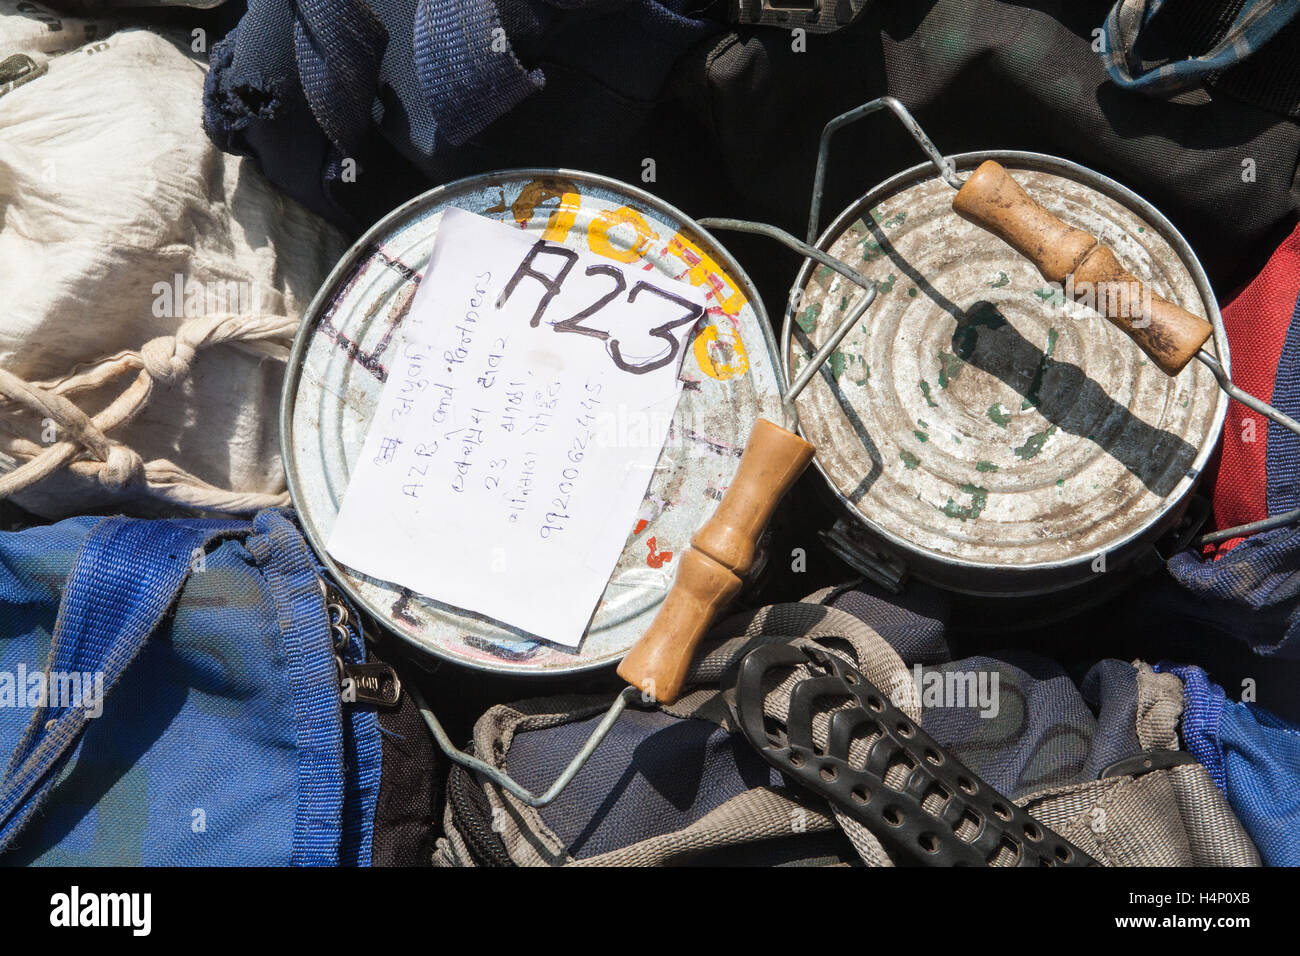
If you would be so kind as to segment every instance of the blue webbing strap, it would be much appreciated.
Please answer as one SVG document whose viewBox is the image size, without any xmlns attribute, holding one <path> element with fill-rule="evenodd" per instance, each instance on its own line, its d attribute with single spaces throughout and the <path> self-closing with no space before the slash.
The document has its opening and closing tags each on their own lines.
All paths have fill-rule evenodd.
<svg viewBox="0 0 1300 956">
<path fill-rule="evenodd" d="M 507 42 L 495 0 L 420 0 L 415 12 L 413 47 L 415 67 L 420 86 L 434 114 L 438 136 L 453 146 L 460 146 L 544 85 L 543 72 L 524 68 Z"/>
<path fill-rule="evenodd" d="M 363 152 L 373 122 L 372 107 L 378 90 L 380 69 L 389 38 L 387 31 L 376 15 L 365 3 L 354 0 L 297 0 L 295 5 L 294 48 L 302 90 L 314 117 L 331 142 L 347 154 L 356 157 Z"/>
<path fill-rule="evenodd" d="M 103 695 L 107 696 L 175 602 L 190 573 L 195 549 L 204 549 L 213 540 L 249 530 L 248 522 L 212 520 L 149 521 L 115 517 L 100 522 L 88 535 L 74 563 L 56 621 L 47 673 L 103 673 Z M 52 787 L 87 724 L 95 702 L 87 699 L 77 705 L 47 699 L 46 706 L 37 708 L 0 781 L 0 854 L 5 851 Z"/>
<path fill-rule="evenodd" d="M 344 769 L 349 757 L 345 753 L 338 683 L 315 560 L 289 513 L 269 509 L 255 516 L 252 535 L 245 543 L 265 578 L 281 630 L 293 703 L 293 716 L 298 754 L 298 799 L 290 865 L 334 866 L 339 863 L 342 812 L 347 800 L 344 784 L 379 760 L 363 753 L 357 757 L 360 766 Z M 373 817 L 373 801 L 361 811 Z M 372 737 L 379 737 L 376 723 Z M 365 652 L 358 642 L 356 650 Z"/>
</svg>

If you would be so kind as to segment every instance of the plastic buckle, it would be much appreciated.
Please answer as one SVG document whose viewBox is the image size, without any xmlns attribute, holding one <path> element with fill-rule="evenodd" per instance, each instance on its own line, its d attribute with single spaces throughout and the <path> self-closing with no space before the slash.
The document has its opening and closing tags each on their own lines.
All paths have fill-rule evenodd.
<svg viewBox="0 0 1300 956">
<path fill-rule="evenodd" d="M 767 644 L 746 654 L 726 695 L 738 728 L 769 763 L 830 802 L 835 808 L 869 828 L 896 864 L 939 866 L 988 866 L 1004 849 L 1015 853 L 1015 866 L 1094 866 L 1096 861 L 998 793 L 942 747 L 844 659 L 819 649 L 792 644 Z M 790 697 L 787 724 L 783 729 L 763 712 L 767 690 L 772 687 L 771 671 L 810 666 L 816 675 L 795 684 Z M 819 702 L 851 702 L 831 713 L 824 752 L 814 744 L 813 721 Z M 863 767 L 849 764 L 853 741 L 873 737 Z"/>
<path fill-rule="evenodd" d="M 794 29 L 799 28 L 815 34 L 831 33 L 851 23 L 868 4 L 871 0 L 731 0 L 732 20 L 742 24 L 756 24 Z"/>
<path fill-rule="evenodd" d="M 1154 771 L 1170 769 L 1174 767 L 1198 763 L 1197 759 L 1190 753 L 1178 750 L 1154 750 L 1139 753 L 1114 762 L 1102 769 L 1098 774 L 1098 779 L 1105 779 L 1120 776 L 1139 776 Z"/>
</svg>

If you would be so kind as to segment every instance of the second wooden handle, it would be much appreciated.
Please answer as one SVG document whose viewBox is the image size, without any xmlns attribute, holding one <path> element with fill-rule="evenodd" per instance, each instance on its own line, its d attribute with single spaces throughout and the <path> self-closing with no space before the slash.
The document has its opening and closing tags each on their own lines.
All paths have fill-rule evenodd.
<svg viewBox="0 0 1300 956">
<path fill-rule="evenodd" d="M 779 502 L 807 466 L 816 449 L 798 435 L 760 418 L 753 427 L 737 472 L 712 517 L 692 536 L 690 549 L 683 554 L 672 587 L 647 631 L 625 657 L 618 668 L 619 676 L 660 702 L 671 704 L 679 697 L 697 647 L 715 617 L 739 591 L 742 577 L 753 563 L 757 543 Z"/>
<path fill-rule="evenodd" d="M 1182 370 L 1213 332 L 1210 323 L 1159 296 L 1122 266 L 1115 254 L 1086 231 L 1070 227 L 1034 200 L 999 163 L 988 159 L 977 168 L 953 199 L 953 209 L 964 218 L 994 233 L 1031 261 L 1049 282 L 1063 283 L 1072 275 L 1075 298 L 1088 297 L 1099 311 L 1134 340 L 1165 374 L 1174 375 Z"/>
</svg>

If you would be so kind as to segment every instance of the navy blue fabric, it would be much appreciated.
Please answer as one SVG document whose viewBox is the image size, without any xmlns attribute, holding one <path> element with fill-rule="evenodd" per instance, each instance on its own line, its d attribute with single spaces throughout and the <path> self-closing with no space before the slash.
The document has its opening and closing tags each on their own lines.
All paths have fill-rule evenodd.
<svg viewBox="0 0 1300 956">
<path fill-rule="evenodd" d="M 932 671 L 942 676 L 998 676 L 998 707 L 995 715 L 968 701 L 962 706 L 923 707 L 925 729 L 1003 793 L 1016 797 L 1049 786 L 1095 779 L 1101 769 L 1140 750 L 1136 735 L 1136 674 L 1128 662 L 1106 658 L 1082 669 L 1081 679 L 1044 654 L 1008 649 L 992 654 L 956 658 L 949 637 L 950 597 L 923 582 L 911 582 L 901 595 L 887 594 L 870 582 L 861 581 L 828 594 L 823 603 L 851 614 L 871 626 L 912 667 L 922 665 L 922 684 L 918 689 L 925 704 L 925 675 Z"/>
<path fill-rule="evenodd" d="M 1156 669 L 1174 673 L 1184 681 L 1184 712 L 1180 729 L 1186 748 L 1205 766 L 1254 841 L 1266 866 L 1300 866 L 1300 728 L 1289 724 L 1254 703 L 1229 700 L 1221 687 L 1210 681 L 1201 668 L 1163 663 Z"/>
<path fill-rule="evenodd" d="M 865 581 L 831 592 L 824 601 L 828 606 L 847 612 L 868 623 L 910 664 L 940 663 L 951 660 L 953 655 L 946 638 L 946 622 L 949 612 L 949 598 L 944 592 L 923 582 L 911 582 L 902 594 L 889 594 Z"/>
<path fill-rule="evenodd" d="M 420 0 L 415 12 L 414 43 L 416 70 L 425 99 L 433 111 L 434 121 L 450 145 L 460 145 L 544 85 L 542 71 L 524 69 L 512 51 L 493 51 L 494 31 L 505 32 L 493 0 L 464 0 L 453 5 L 442 0 Z"/>
<path fill-rule="evenodd" d="M 363 3 L 344 0 L 297 0 L 293 35 L 293 45 L 300 82 L 313 115 L 327 138 L 342 150 L 354 153 L 361 149 L 369 131 L 372 116 L 371 109 L 378 85 L 379 69 L 388 40 L 387 31 L 372 11 Z"/>
<path fill-rule="evenodd" d="M 1283 527 L 1252 536 L 1215 561 L 1206 560 L 1193 551 L 1182 552 L 1169 561 L 1170 574 L 1192 594 L 1170 609 L 1177 615 L 1215 626 L 1220 633 L 1248 642 L 1261 655 L 1279 654 L 1300 660 L 1300 528 Z"/>
<path fill-rule="evenodd" d="M 657 711 L 628 710 L 620 717 L 596 754 L 552 804 L 539 810 L 543 819 L 577 860 L 682 829 L 736 795 L 761 786 L 778 786 L 782 778 L 738 735 L 733 735 L 704 720 L 682 720 Z M 506 770 L 521 784 L 534 792 L 545 791 L 586 741 L 602 716 L 597 716 L 545 729 L 515 734 L 507 756 Z"/>
<path fill-rule="evenodd" d="M 1092 736 L 1084 774 L 1094 778 L 1106 767 L 1141 750 L 1137 734 L 1137 674 L 1130 662 L 1107 658 L 1088 670 L 1080 684 L 1080 691 L 1091 712 L 1096 715 L 1096 730 Z"/>
<path fill-rule="evenodd" d="M 586 137 L 601 127 L 602 110 L 622 110 L 624 100 L 649 101 L 657 95 L 677 57 L 721 26 L 691 15 L 691 0 L 417 0 L 250 0 L 245 17 L 212 49 L 204 96 L 204 125 L 209 136 L 222 150 L 254 156 L 269 179 L 303 204 L 347 229 L 359 229 L 422 187 L 450 178 L 457 150 L 544 86 L 546 64 L 579 69 L 588 78 L 577 102 L 556 104 L 551 135 Z"/>
<path fill-rule="evenodd" d="M 267 511 L 246 522 L 75 519 L 20 533 L 0 534 L 0 751 L 12 753 L 0 791 L 0 838 L 6 863 L 122 865 L 365 864 L 369 858 L 380 771 L 379 729 L 374 713 L 344 715 L 338 694 L 333 649 L 311 554 L 288 513 Z M 62 670 L 103 671 L 102 713 L 95 717 L 83 707 L 40 708 L 16 698 L 16 677 Z M 363 654 L 358 634 L 350 653 Z"/>
<path fill-rule="evenodd" d="M 1010 651 L 998 655 L 969 657 L 928 668 L 945 676 L 951 672 L 998 677 L 995 713 L 972 704 L 948 700 L 942 706 L 923 707 L 924 728 L 994 788 L 1014 798 L 1048 787 L 1096 779 L 1101 768 L 1141 750 L 1136 735 L 1136 680 L 1132 665 L 1116 660 L 1101 661 L 1085 675 L 1081 686 L 1057 663 L 1039 655 Z M 920 688 L 924 705 L 925 683 Z"/>
<path fill-rule="evenodd" d="M 1266 492 L 1269 515 L 1300 509 L 1300 436 L 1271 420 L 1268 423 L 1267 487 Z M 1278 366 L 1272 397 L 1272 404 L 1294 417 L 1300 416 L 1300 297 L 1298 297 L 1292 316 Z M 1294 5 L 1300 11 L 1300 2 Z"/>
</svg>

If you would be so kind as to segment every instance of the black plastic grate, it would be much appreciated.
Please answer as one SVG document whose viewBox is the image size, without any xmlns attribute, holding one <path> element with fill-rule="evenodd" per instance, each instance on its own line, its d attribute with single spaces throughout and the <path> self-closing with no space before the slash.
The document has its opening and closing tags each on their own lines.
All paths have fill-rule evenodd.
<svg viewBox="0 0 1300 956">
<path fill-rule="evenodd" d="M 1010 855 L 1018 866 L 1095 866 L 1094 860 L 1002 796 L 950 754 L 844 659 L 816 648 L 772 643 L 750 652 L 741 663 L 727 697 L 737 724 L 750 742 L 768 762 L 871 830 L 895 863 L 937 866 L 1006 864 Z M 796 683 L 791 691 L 787 721 L 784 728 L 763 711 L 772 673 L 805 666 L 814 674 Z M 830 713 L 823 749 L 814 742 L 814 718 L 827 712 L 827 700 L 852 701 Z"/>
</svg>

